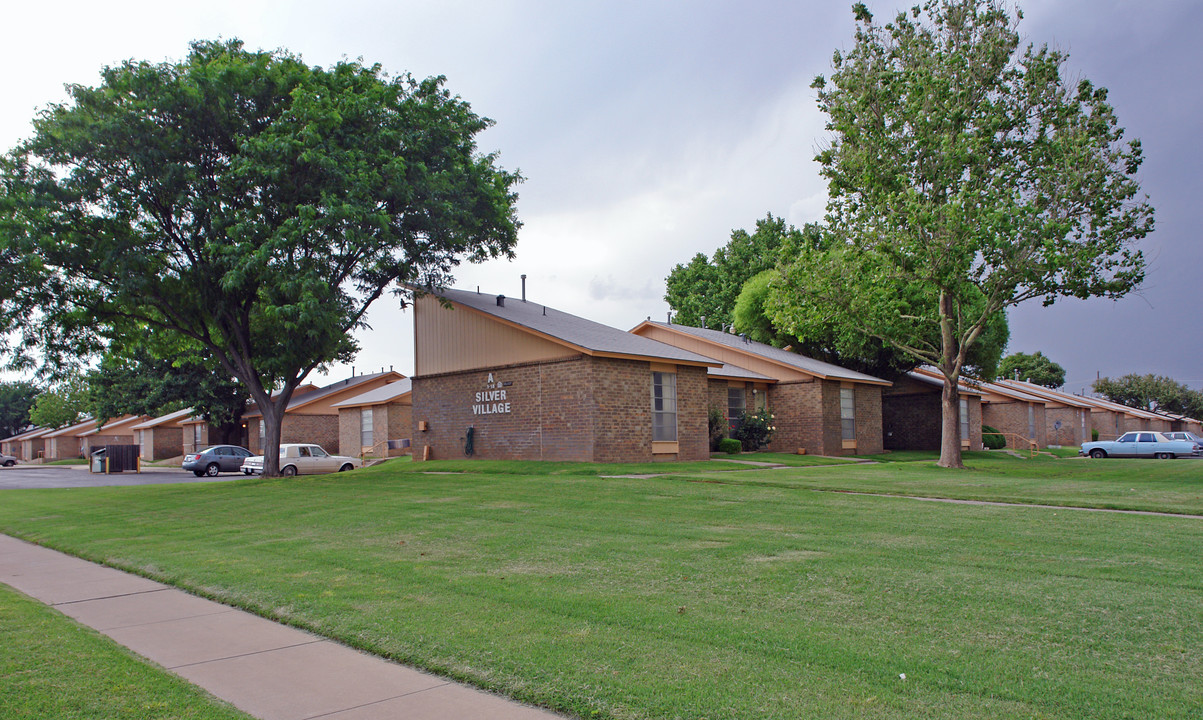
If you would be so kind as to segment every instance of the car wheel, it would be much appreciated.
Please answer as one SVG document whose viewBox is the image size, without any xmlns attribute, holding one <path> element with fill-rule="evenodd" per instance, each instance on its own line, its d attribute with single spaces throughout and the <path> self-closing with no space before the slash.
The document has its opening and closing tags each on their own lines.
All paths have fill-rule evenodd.
<svg viewBox="0 0 1203 720">
<path fill-rule="evenodd" d="M 249 476 L 252 474 L 251 471 L 247 470 L 244 470 L 242 471 L 244 475 Z"/>
<path fill-rule="evenodd" d="M 6 467 L 11 467 L 15 465 L 17 461 L 13 460 L 9 460 L 4 462 L 3 466 Z"/>
<path fill-rule="evenodd" d="M 210 477 L 215 477 L 219 475 L 220 469 L 219 465 L 216 463 L 210 463 L 206 468 L 205 473 Z"/>
<path fill-rule="evenodd" d="M 1090 455 L 1092 458 L 1099 459 L 1106 457 L 1106 452 L 1101 449 L 1097 448 L 1090 451 Z"/>
<path fill-rule="evenodd" d="M 193 472 L 196 477 L 200 477 L 204 476 L 204 472 L 197 470 L 198 471 L 193 471 Z"/>
<path fill-rule="evenodd" d="M 1171 459 L 1175 456 L 1172 453 L 1164 452 L 1162 453 L 1157 453 L 1156 456 L 1157 459 Z"/>
<path fill-rule="evenodd" d="M 282 472 L 282 476 L 291 477 L 297 475 L 297 467 L 290 465 L 283 467 Z"/>
<path fill-rule="evenodd" d="M 354 466 L 350 463 L 346 463 L 340 467 L 339 472 L 343 472 L 353 470 Z"/>
</svg>

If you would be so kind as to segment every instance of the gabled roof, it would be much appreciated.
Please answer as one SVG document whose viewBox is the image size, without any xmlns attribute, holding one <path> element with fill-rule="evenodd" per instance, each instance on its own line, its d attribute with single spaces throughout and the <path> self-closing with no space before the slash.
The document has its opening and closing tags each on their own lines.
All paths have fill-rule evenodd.
<svg viewBox="0 0 1203 720">
<path fill-rule="evenodd" d="M 707 373 L 708 377 L 717 378 L 728 378 L 734 380 L 748 380 L 775 383 L 776 379 L 736 365 L 725 363 L 719 368 L 709 368 Z"/>
<path fill-rule="evenodd" d="M 78 433 L 78 437 L 83 437 L 100 434 L 107 434 L 114 430 L 127 431 L 132 431 L 131 425 L 136 424 L 145 420 L 147 416 L 140 416 L 129 415 L 119 418 L 106 421 L 104 425 L 93 428 L 84 432 Z"/>
<path fill-rule="evenodd" d="M 657 327 L 681 334 L 696 337 L 706 342 L 725 347 L 812 375 L 823 379 L 840 380 L 886 386 L 892 385 L 889 381 L 818 360 L 729 333 L 714 330 L 647 320 L 629 331 L 635 335 L 644 327 Z"/>
<path fill-rule="evenodd" d="M 1084 408 L 1091 408 L 1095 406 L 1088 399 L 1061 392 L 1050 388 L 1026 382 L 1004 379 L 999 379 L 997 384 L 1017 389 L 1023 392 L 1073 407 Z"/>
<path fill-rule="evenodd" d="M 906 372 L 906 376 L 913 380 L 940 388 L 944 387 L 946 380 L 942 374 L 926 374 L 916 371 Z M 957 382 L 958 394 L 982 396 L 984 393 L 979 389 L 960 381 Z"/>
<path fill-rule="evenodd" d="M 192 408 L 187 408 L 182 410 L 160 416 L 146 421 L 134 426 L 132 429 L 137 430 L 148 429 L 164 425 L 177 424 L 189 419 L 192 413 Z"/>
<path fill-rule="evenodd" d="M 1 442 L 11 442 L 32 439 L 36 437 L 50 432 L 51 428 L 33 427 L 15 435 L 0 441 Z"/>
<path fill-rule="evenodd" d="M 412 383 L 410 378 L 404 378 L 398 381 L 393 382 L 352 398 L 333 404 L 332 407 L 340 408 L 345 407 L 358 407 L 389 403 L 411 393 L 412 389 Z"/>
<path fill-rule="evenodd" d="M 81 432 L 95 427 L 96 421 L 90 418 L 75 424 L 67 426 L 47 433 L 44 437 L 48 439 L 75 435 Z"/>
<path fill-rule="evenodd" d="M 1013 400 L 1044 405 L 1049 401 L 1044 398 L 1007 387 L 969 377 L 962 376 L 962 381 L 967 385 L 983 395 L 983 402 L 988 402 L 984 396 L 989 395 L 996 395 Z M 943 381 L 943 374 L 934 368 L 927 366 L 922 366 L 915 369 L 915 373 Z"/>
<path fill-rule="evenodd" d="M 400 381 L 404 376 L 394 370 L 385 372 L 375 373 L 354 376 L 305 393 L 299 396 L 293 396 L 285 408 L 285 413 L 290 412 L 337 394 L 347 392 L 370 381 L 391 376 Z M 242 417 L 247 418 L 255 418 L 263 416 L 256 406 L 252 406 Z"/>
<path fill-rule="evenodd" d="M 542 305 L 513 298 L 504 298 L 504 305 L 498 306 L 498 296 L 451 289 L 433 294 L 457 305 L 482 313 L 511 326 L 591 356 L 639 359 L 698 366 L 717 367 L 723 365 L 719 361 L 663 343 L 636 335 Z"/>
</svg>

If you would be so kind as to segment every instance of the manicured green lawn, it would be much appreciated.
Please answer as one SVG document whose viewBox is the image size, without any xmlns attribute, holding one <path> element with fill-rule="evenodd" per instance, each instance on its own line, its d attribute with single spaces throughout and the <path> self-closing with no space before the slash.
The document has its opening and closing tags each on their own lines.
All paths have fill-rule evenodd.
<svg viewBox="0 0 1203 720">
<path fill-rule="evenodd" d="M 809 470 L 796 472 L 788 469 L 746 472 L 734 475 L 707 473 L 694 476 L 712 482 L 742 483 L 823 490 L 1039 504 L 1191 514 L 1203 514 L 1203 459 L 1182 459 L 1166 461 L 1126 459 L 1060 459 L 1042 454 L 1033 459 L 1022 459 L 1001 453 L 976 452 L 964 454 L 967 471 L 938 469 L 933 461 L 920 461 L 864 464 L 825 471 Z"/>
<path fill-rule="evenodd" d="M 823 465 L 832 465 L 847 464 L 854 461 L 848 459 L 809 455 L 801 455 L 790 453 L 755 452 L 732 455 L 718 455 L 716 459 L 738 460 L 743 461 L 773 463 L 792 466 L 807 467 Z"/>
<path fill-rule="evenodd" d="M 1021 460 L 984 454 L 968 456 L 969 472 L 943 471 L 926 462 L 727 472 L 674 469 L 674 476 L 639 479 L 601 477 L 629 473 L 609 466 L 576 471 L 556 464 L 396 463 L 325 477 L 78 490 L 3 491 L 0 530 L 165 580 L 381 654 L 585 717 L 642 718 L 780 717 L 785 718 L 1196 718 L 1203 700 L 1203 519 L 1040 508 L 960 505 L 812 490 L 818 487 L 869 492 L 1012 494 L 1028 503 L 1062 495 L 1081 503 L 1202 507 L 1203 462 Z"/>
<path fill-rule="evenodd" d="M 251 717 L 234 709 L 166 671 L 153 667 L 107 638 L 0 584 L 0 716 L 8 720 L 56 720 L 128 718 L 148 719 L 247 720 Z"/>
</svg>

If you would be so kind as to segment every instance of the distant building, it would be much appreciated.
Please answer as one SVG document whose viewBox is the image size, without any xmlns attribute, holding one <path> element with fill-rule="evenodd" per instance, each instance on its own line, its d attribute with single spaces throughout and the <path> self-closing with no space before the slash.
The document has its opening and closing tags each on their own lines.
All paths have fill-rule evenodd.
<svg viewBox="0 0 1203 720">
<path fill-rule="evenodd" d="M 731 424 L 742 413 L 767 407 L 774 415 L 775 433 L 768 449 L 787 452 L 803 449 L 809 453 L 824 455 L 874 454 L 883 452 L 882 409 L 882 390 L 892 385 L 888 381 L 725 332 L 649 320 L 639 324 L 630 333 L 669 344 L 722 362 L 708 371 L 708 404 L 723 411 Z"/>
<path fill-rule="evenodd" d="M 333 454 L 340 445 L 339 434 L 339 412 L 334 404 L 363 393 L 403 379 L 403 375 L 392 370 L 355 376 L 318 388 L 308 385 L 297 388 L 286 407 L 281 428 L 280 443 L 308 443 L 317 444 Z M 247 448 L 255 452 L 261 452 L 263 448 L 264 423 L 262 412 L 253 404 L 243 416 L 247 429 Z"/>
<path fill-rule="evenodd" d="M 946 381 L 941 373 L 912 371 L 894 382 L 893 386 L 883 391 L 883 443 L 886 450 L 940 450 L 942 445 L 942 430 L 943 414 L 942 393 Z M 958 383 L 958 432 L 963 450 L 983 450 L 981 392 L 964 383 Z"/>
</svg>

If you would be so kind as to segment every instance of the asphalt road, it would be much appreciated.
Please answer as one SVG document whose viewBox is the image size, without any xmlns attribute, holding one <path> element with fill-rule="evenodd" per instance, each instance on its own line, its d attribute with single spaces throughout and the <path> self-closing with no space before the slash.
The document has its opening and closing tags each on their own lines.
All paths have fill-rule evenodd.
<svg viewBox="0 0 1203 720">
<path fill-rule="evenodd" d="M 89 473 L 86 466 L 28 466 L 18 465 L 10 468 L 0 468 L 0 490 L 11 489 L 66 488 L 212 482 L 228 481 L 246 477 L 240 473 L 225 473 L 213 478 L 205 476 L 197 477 L 179 468 L 144 468 L 141 473 L 127 472 L 106 475 Z"/>
</svg>

